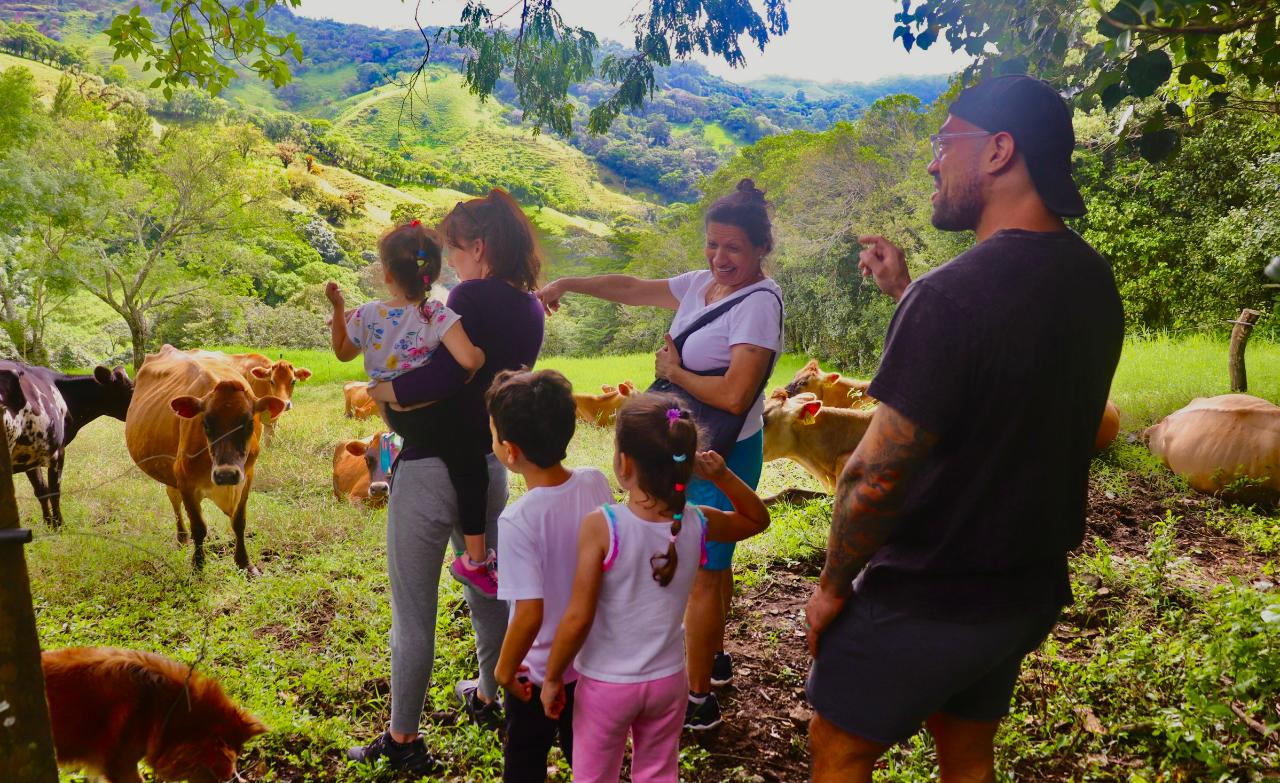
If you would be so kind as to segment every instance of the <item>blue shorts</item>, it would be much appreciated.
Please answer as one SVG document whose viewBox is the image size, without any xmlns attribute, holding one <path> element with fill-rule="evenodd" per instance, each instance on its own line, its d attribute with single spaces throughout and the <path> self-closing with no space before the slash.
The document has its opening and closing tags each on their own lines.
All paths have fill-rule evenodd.
<svg viewBox="0 0 1280 783">
<path fill-rule="evenodd" d="M 1053 628 L 1060 611 L 1056 606 L 970 624 L 924 617 L 888 608 L 878 601 L 854 595 L 819 640 L 818 655 L 811 666 L 806 689 L 807 699 L 818 714 L 847 733 L 888 746 L 908 739 L 932 715 L 939 712 L 964 720 L 983 722 L 995 721 L 1007 714 L 1024 657 L 1040 646 Z"/>
<path fill-rule="evenodd" d="M 738 442 L 726 460 L 726 466 L 754 490 L 758 487 L 763 467 L 763 428 L 755 434 Z M 690 481 L 686 495 L 688 501 L 726 511 L 733 511 L 732 503 L 713 483 L 696 478 Z M 707 560 L 703 570 L 725 570 L 731 568 L 736 543 L 707 541 Z"/>
</svg>

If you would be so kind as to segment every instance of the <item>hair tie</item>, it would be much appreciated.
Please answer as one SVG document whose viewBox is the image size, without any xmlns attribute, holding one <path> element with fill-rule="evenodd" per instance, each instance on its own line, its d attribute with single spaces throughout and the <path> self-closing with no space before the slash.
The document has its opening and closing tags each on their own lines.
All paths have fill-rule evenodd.
<svg viewBox="0 0 1280 783">
<path fill-rule="evenodd" d="M 672 423 L 681 418 L 681 411 L 677 406 L 667 409 L 666 414 L 669 424 Z"/>
<path fill-rule="evenodd" d="M 672 456 L 673 461 L 677 463 L 684 463 L 687 459 L 687 454 L 677 454 Z"/>
<path fill-rule="evenodd" d="M 671 534 L 670 533 L 669 538 L 670 543 L 675 544 L 676 544 L 678 540 L 676 535 L 675 534 Z"/>
<path fill-rule="evenodd" d="M 685 489 L 685 485 L 681 483 L 676 483 L 674 486 L 676 492 L 683 492 Z"/>
<path fill-rule="evenodd" d="M 424 283 L 429 285 L 431 282 L 431 278 L 429 274 L 423 274 L 422 279 Z"/>
<path fill-rule="evenodd" d="M 410 227 L 416 227 L 420 226 L 421 222 L 419 219 L 413 219 L 409 224 Z"/>
</svg>

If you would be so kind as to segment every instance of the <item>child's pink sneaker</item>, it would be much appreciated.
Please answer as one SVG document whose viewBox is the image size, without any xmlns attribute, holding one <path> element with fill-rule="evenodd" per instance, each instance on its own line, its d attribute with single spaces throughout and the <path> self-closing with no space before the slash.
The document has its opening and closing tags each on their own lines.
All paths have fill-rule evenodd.
<svg viewBox="0 0 1280 783">
<path fill-rule="evenodd" d="M 496 555 L 491 549 L 485 561 L 476 564 L 466 553 L 460 555 L 451 563 L 450 572 L 453 578 L 465 585 L 471 586 L 490 598 L 497 598 L 497 584 Z"/>
</svg>

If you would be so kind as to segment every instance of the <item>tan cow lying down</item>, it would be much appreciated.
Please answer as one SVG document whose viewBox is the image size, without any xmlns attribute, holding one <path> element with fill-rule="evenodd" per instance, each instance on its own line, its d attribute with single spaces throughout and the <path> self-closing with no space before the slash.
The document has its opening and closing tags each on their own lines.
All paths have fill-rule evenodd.
<svg viewBox="0 0 1280 783">
<path fill-rule="evenodd" d="M 1108 399 L 1105 406 L 1103 416 L 1095 438 L 1095 451 L 1100 451 L 1106 448 L 1115 438 L 1119 432 L 1120 424 L 1120 413 L 1118 408 L 1112 401 Z"/>
<path fill-rule="evenodd" d="M 600 426 L 610 426 L 614 423 L 617 412 L 625 401 L 635 390 L 635 384 L 628 380 L 615 387 L 608 385 L 602 386 L 602 394 L 596 395 L 574 392 L 573 395 L 577 417 L 582 420 Z"/>
<path fill-rule="evenodd" d="M 379 459 L 379 442 L 384 433 L 378 433 L 364 440 L 351 440 L 338 444 L 334 449 L 332 478 L 335 496 L 356 505 L 362 504 L 374 507 L 384 506 L 389 496 L 389 481 Z"/>
<path fill-rule="evenodd" d="M 836 481 L 845 463 L 865 434 L 873 414 L 872 410 L 828 407 L 813 394 L 807 393 L 789 398 L 784 390 L 778 388 L 766 402 L 764 410 L 764 461 L 789 458 L 799 464 L 817 479 L 828 492 L 833 492 Z"/>
<path fill-rule="evenodd" d="M 1219 493 L 1238 479 L 1247 478 L 1262 482 L 1271 490 L 1280 490 L 1280 406 L 1254 396 L 1243 394 L 1230 394 L 1206 398 L 1196 398 L 1187 406 L 1169 415 L 1142 434 L 1152 452 L 1161 458 L 1172 471 L 1186 480 L 1195 490 L 1206 493 Z"/>
<path fill-rule="evenodd" d="M 176 516 L 179 543 L 187 540 L 181 512 L 185 506 L 195 547 L 193 562 L 198 569 L 204 562 L 203 544 L 207 530 L 201 511 L 201 501 L 208 496 L 231 520 L 236 539 L 235 563 L 243 569 L 251 568 L 244 543 L 247 505 L 262 428 L 260 413 L 274 417 L 283 412 L 286 402 L 275 396 L 256 397 L 237 368 L 231 362 L 211 355 L 195 356 L 166 345 L 156 353 L 147 356 L 137 374 L 134 393 L 126 416 L 125 435 L 130 455 L 143 472 L 165 485 Z"/>
<path fill-rule="evenodd" d="M 352 381 L 344 384 L 343 388 L 344 402 L 344 414 L 347 418 L 366 419 L 377 413 L 377 403 L 369 396 L 367 382 L 363 381 Z"/>
<path fill-rule="evenodd" d="M 805 393 L 812 393 L 828 408 L 851 408 L 868 409 L 874 406 L 877 401 L 866 393 L 871 382 L 847 378 L 833 372 L 825 373 L 821 371 L 817 360 L 810 360 L 793 378 L 785 388 L 787 395 L 792 397 Z"/>
</svg>

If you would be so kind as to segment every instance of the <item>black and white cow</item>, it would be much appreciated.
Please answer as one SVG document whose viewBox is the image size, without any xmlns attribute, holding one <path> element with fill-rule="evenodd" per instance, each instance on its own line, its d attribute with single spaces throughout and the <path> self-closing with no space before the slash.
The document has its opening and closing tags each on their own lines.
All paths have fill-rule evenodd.
<svg viewBox="0 0 1280 783">
<path fill-rule="evenodd" d="M 122 367 L 111 370 L 98 366 L 91 375 L 79 376 L 64 375 L 46 368 L 0 360 L 0 405 L 13 473 L 27 473 L 47 524 L 57 528 L 63 523 L 60 507 L 60 482 L 66 447 L 84 425 L 103 415 L 108 415 L 123 421 L 132 397 L 133 384 Z M 40 474 L 40 468 L 48 468 L 48 483 Z"/>
</svg>

